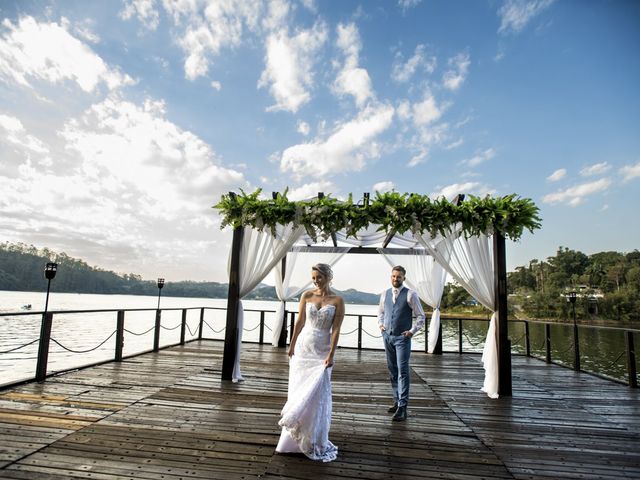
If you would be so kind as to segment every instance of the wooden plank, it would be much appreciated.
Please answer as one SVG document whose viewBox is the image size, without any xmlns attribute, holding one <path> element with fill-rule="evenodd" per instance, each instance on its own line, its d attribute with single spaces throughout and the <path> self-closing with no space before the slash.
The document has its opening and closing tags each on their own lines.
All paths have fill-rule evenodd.
<svg viewBox="0 0 640 480">
<path fill-rule="evenodd" d="M 416 352 L 412 355 L 412 386 L 408 420 L 400 424 L 392 422 L 386 410 L 392 398 L 382 351 L 339 349 L 333 374 L 334 413 L 330 438 L 339 448 L 338 461 L 326 464 L 311 461 L 300 455 L 283 455 L 273 452 L 280 433 L 277 421 L 287 395 L 288 360 L 283 349 L 249 344 L 243 346 L 244 383 L 220 382 L 223 343 L 203 340 L 115 364 L 107 364 L 51 378 L 42 384 L 28 384 L 0 393 L 0 478 L 34 479 L 92 478 L 106 480 L 125 478 L 155 479 L 208 478 L 418 479 L 533 478 L 640 478 L 640 400 L 636 391 L 592 376 L 520 356 L 513 359 L 513 397 L 492 400 L 480 391 L 484 373 L 478 355 L 429 355 Z"/>
</svg>

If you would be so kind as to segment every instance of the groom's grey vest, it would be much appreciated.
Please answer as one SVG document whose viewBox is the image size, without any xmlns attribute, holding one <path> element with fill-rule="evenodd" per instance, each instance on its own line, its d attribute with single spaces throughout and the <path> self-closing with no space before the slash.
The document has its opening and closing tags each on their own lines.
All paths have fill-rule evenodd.
<svg viewBox="0 0 640 480">
<path fill-rule="evenodd" d="M 399 293 L 395 303 L 393 303 L 393 293 L 391 288 L 387 290 L 384 303 L 384 322 L 385 328 L 390 335 L 400 335 L 405 331 L 412 329 L 412 321 L 413 313 L 411 308 L 407 301 L 408 288 L 402 288 Z"/>
</svg>

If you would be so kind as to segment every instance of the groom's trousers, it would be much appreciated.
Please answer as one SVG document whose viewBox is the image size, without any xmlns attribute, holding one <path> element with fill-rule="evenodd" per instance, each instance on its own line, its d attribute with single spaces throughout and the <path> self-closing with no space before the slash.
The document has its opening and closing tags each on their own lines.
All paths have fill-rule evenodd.
<svg viewBox="0 0 640 480">
<path fill-rule="evenodd" d="M 400 335 L 390 335 L 384 330 L 382 334 L 393 393 L 394 402 L 399 406 L 406 407 L 408 403 L 410 384 L 410 374 L 409 363 L 411 351 L 411 338 Z"/>
</svg>

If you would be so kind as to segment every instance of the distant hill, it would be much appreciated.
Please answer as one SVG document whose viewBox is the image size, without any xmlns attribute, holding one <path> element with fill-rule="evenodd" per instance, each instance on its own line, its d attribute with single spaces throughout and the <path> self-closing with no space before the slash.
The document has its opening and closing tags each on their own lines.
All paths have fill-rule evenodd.
<svg viewBox="0 0 640 480">
<path fill-rule="evenodd" d="M 0 243 L 0 290 L 19 291 L 45 291 L 47 284 L 43 274 L 44 264 L 51 261 L 58 263 L 58 272 L 52 285 L 52 291 L 60 292 L 109 294 L 154 295 L 158 292 L 156 281 L 144 280 L 137 274 L 121 274 L 90 266 L 84 261 L 70 257 L 64 253 L 56 253 L 47 249 L 38 249 L 32 245 L 5 243 Z M 226 298 L 228 293 L 228 283 L 181 281 L 166 283 L 163 289 L 164 296 L 210 298 Z M 361 304 L 377 304 L 379 295 L 349 289 L 342 293 L 346 303 Z M 244 298 L 258 300 L 277 300 L 274 286 L 260 284 Z"/>
</svg>

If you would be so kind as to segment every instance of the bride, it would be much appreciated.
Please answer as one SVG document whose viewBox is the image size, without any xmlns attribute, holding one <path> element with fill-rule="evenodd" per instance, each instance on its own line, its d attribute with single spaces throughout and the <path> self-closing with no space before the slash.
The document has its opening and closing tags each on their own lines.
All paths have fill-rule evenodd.
<svg viewBox="0 0 640 480">
<path fill-rule="evenodd" d="M 300 452 L 313 460 L 332 461 L 336 459 L 338 448 L 328 439 L 332 410 L 331 376 L 334 354 L 337 346 L 341 324 L 344 316 L 344 300 L 329 289 L 333 274 L 330 265 L 319 263 L 312 267 L 311 277 L 316 289 L 304 292 L 301 298 L 298 317 L 294 329 L 288 353 L 290 360 L 288 399 L 282 410 L 279 425 L 283 427 L 276 451 L 282 453 Z"/>
</svg>

